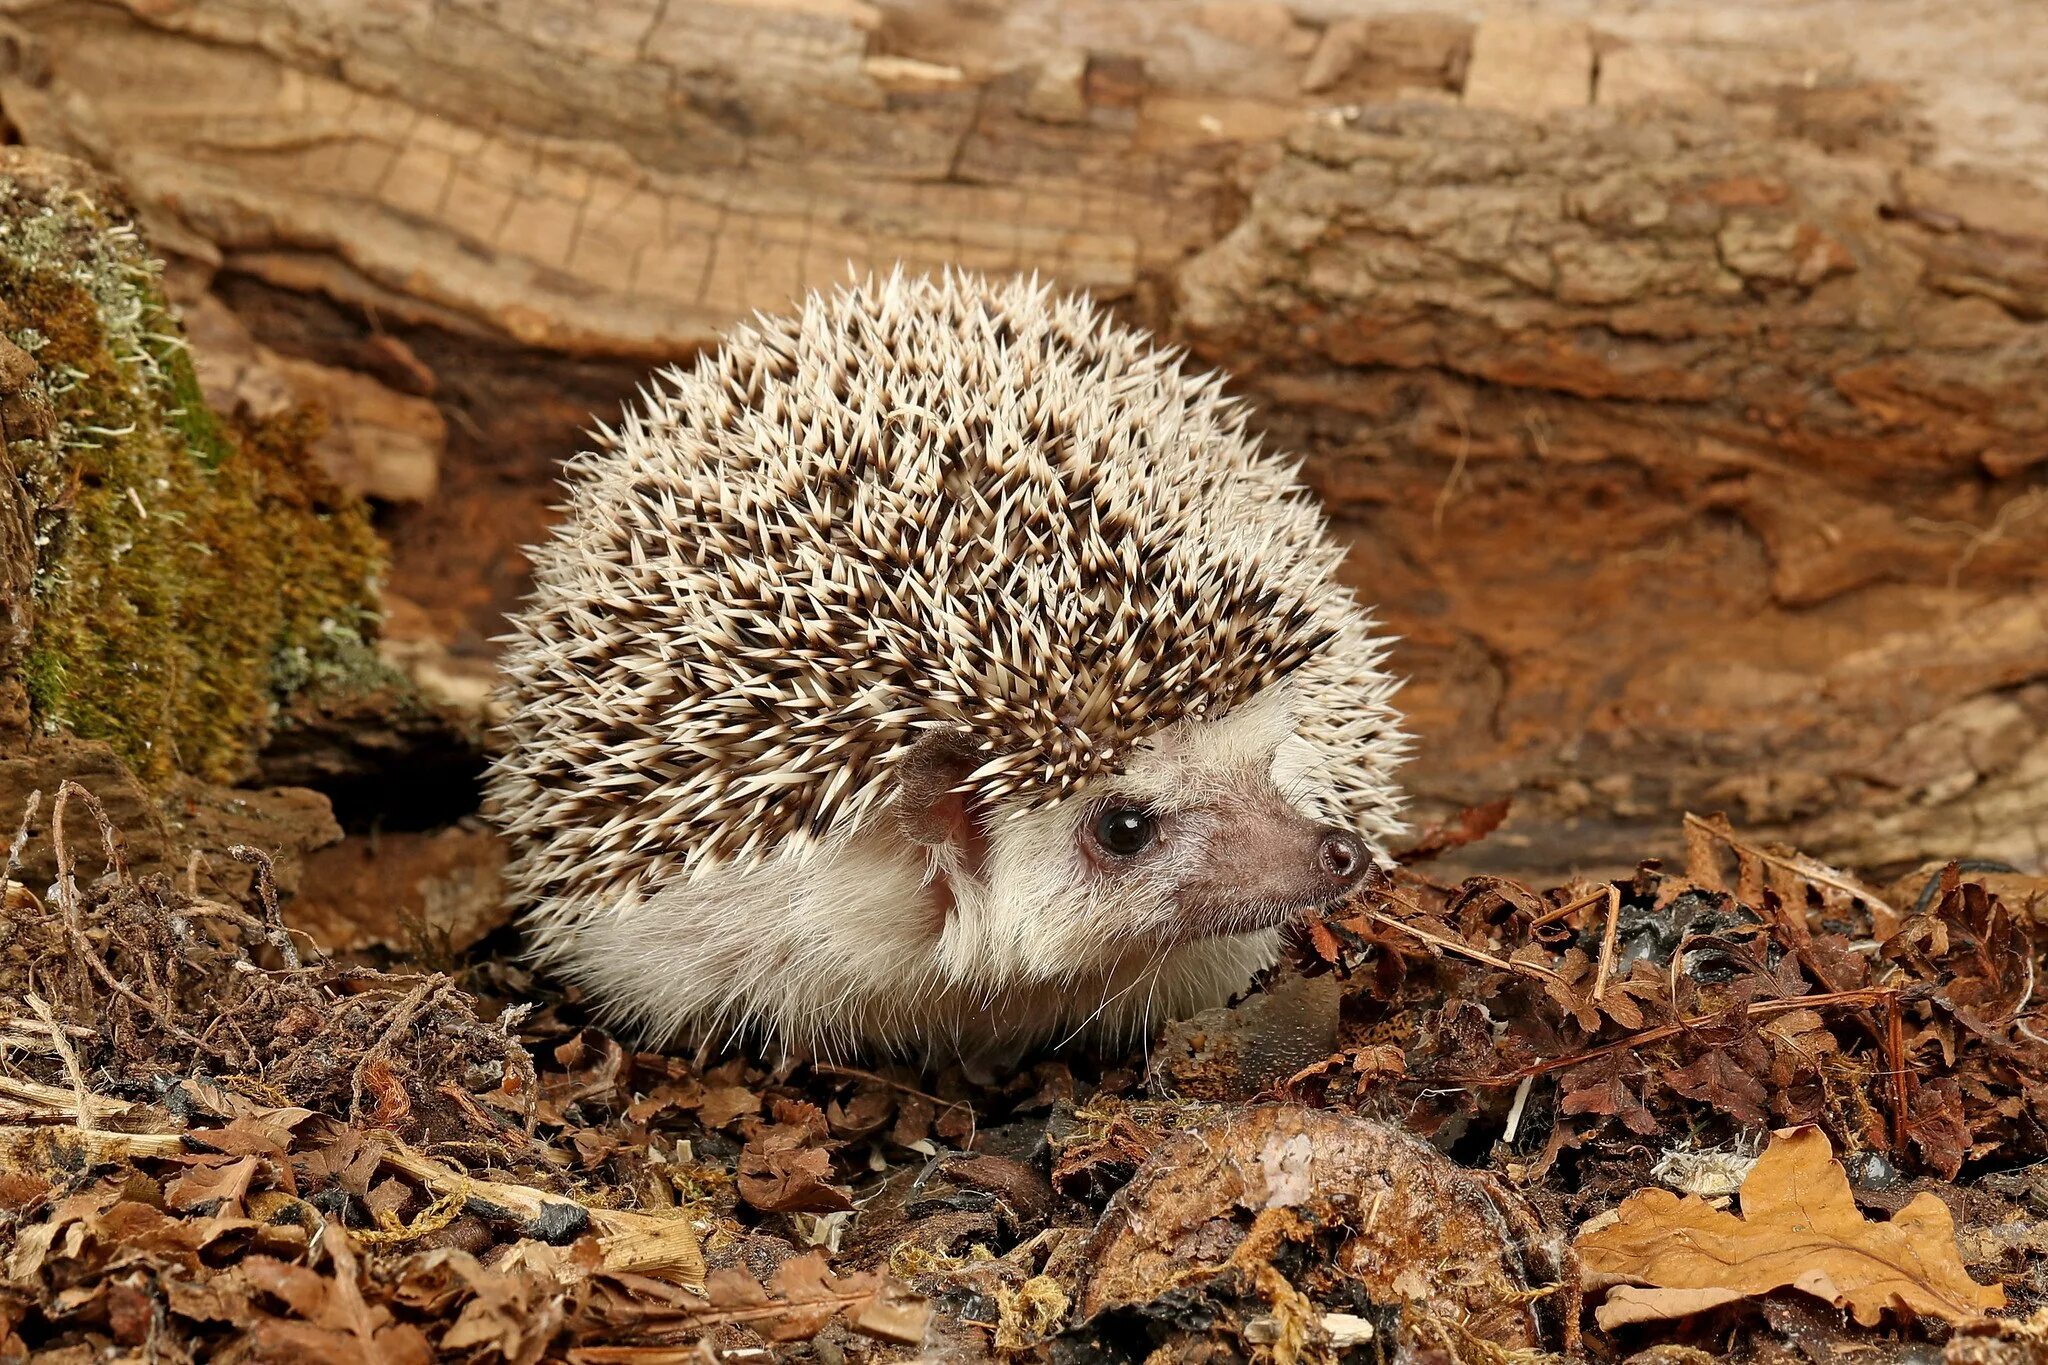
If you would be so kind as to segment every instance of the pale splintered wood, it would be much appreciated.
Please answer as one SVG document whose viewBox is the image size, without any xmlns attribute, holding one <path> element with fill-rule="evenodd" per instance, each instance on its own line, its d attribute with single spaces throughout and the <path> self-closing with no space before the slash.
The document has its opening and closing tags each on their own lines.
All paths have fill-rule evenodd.
<svg viewBox="0 0 2048 1365">
<path fill-rule="evenodd" d="M 1590 104 L 1592 98 L 1594 57 L 1590 27 L 1582 21 L 1521 14 L 1495 14 L 1483 19 L 1476 29 L 1464 94 L 1466 105 L 1531 114 Z"/>
</svg>

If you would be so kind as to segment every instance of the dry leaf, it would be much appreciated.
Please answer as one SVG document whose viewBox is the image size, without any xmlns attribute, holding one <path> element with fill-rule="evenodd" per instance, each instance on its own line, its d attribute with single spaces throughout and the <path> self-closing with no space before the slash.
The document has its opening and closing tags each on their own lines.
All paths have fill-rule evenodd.
<svg viewBox="0 0 2048 1365">
<path fill-rule="evenodd" d="M 701 1327 L 720 1322 L 742 1322 L 772 1341 L 785 1342 L 810 1338 L 836 1316 L 844 1315 L 849 1325 L 865 1334 L 902 1343 L 920 1341 L 930 1318 L 929 1309 L 921 1298 L 880 1271 L 845 1275 L 835 1274 L 823 1254 L 814 1252 L 781 1263 L 766 1288 L 743 1270 L 728 1267 L 711 1275 L 705 1291 L 708 1307 L 694 1316 L 693 1325 Z"/>
<path fill-rule="evenodd" d="M 165 1186 L 167 1206 L 177 1210 L 191 1210 L 210 1203 L 230 1214 L 240 1213 L 239 1203 L 246 1197 L 261 1164 L 261 1158 L 249 1156 L 218 1166 L 196 1166 Z"/>
<path fill-rule="evenodd" d="M 1589 1290 L 1618 1285 L 1648 1286 L 1611 1298 L 1595 1314 L 1603 1329 L 1652 1317 L 1681 1316 L 1713 1303 L 1793 1287 L 1850 1310 L 1861 1325 L 1875 1325 L 1886 1308 L 1962 1323 L 2005 1304 L 2003 1288 L 1976 1284 L 1962 1265 L 1948 1208 L 1925 1191 L 1886 1222 L 1869 1222 L 1856 1207 L 1846 1175 L 1819 1128 L 1805 1127 L 1778 1131 L 1740 1189 L 1741 1217 L 1717 1210 L 1698 1197 L 1648 1189 L 1626 1199 L 1610 1222 L 1583 1231 L 1575 1242 Z"/>
<path fill-rule="evenodd" d="M 1455 817 L 1431 827 L 1408 849 L 1394 856 L 1403 866 L 1431 860 L 1445 853 L 1481 840 L 1498 828 L 1510 811 L 1511 798 L 1501 798 L 1494 801 L 1462 809 Z"/>
<path fill-rule="evenodd" d="M 704 1089 L 698 1116 L 707 1128 L 721 1128 L 743 1117 L 759 1114 L 763 1105 L 760 1094 L 743 1086 L 727 1084 L 710 1086 Z"/>
<path fill-rule="evenodd" d="M 1596 1319 L 1603 1330 L 1612 1331 L 1617 1328 L 1644 1322 L 1670 1320 L 1710 1310 L 1749 1297 L 1745 1292 L 1728 1289 L 1655 1289 L 1624 1285 L 1611 1288 L 1604 1302 L 1596 1311 Z"/>
<path fill-rule="evenodd" d="M 847 1192 L 831 1183 L 831 1157 L 824 1148 L 804 1145 L 805 1131 L 786 1125 L 767 1129 L 744 1149 L 738 1162 L 737 1185 L 741 1198 L 755 1208 L 767 1212 L 835 1212 L 855 1207 Z"/>
<path fill-rule="evenodd" d="M 604 1222 L 600 1240 L 602 1269 L 618 1273 L 637 1273 L 669 1278 L 691 1286 L 702 1282 L 705 1268 L 700 1244 L 688 1217 L 635 1214 L 620 1209 Z"/>
</svg>

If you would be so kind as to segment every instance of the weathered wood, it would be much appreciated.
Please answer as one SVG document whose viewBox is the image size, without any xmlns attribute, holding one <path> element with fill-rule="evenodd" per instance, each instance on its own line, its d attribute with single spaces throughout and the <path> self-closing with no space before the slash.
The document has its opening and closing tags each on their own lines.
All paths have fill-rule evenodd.
<svg viewBox="0 0 2048 1365">
<path fill-rule="evenodd" d="M 1236 230 L 1180 274 L 1180 328 L 1203 356 L 1233 366 L 1282 444 L 1307 454 L 1312 479 L 1356 538 L 1351 573 L 1407 638 L 1424 790 L 1446 801 L 1478 801 L 1512 786 L 1522 803 L 1493 857 L 1626 857 L 1680 808 L 1719 809 L 1853 861 L 1973 853 L 2038 864 L 2048 799 L 2048 465 L 2048 308 L 2028 291 L 2048 260 L 2048 239 L 1951 214 L 1935 229 L 1907 186 L 1722 123 L 1591 110 L 1534 121 L 1462 108 L 1380 108 L 1298 130 Z"/>
<path fill-rule="evenodd" d="M 1717 807 L 1832 858 L 1889 863 L 1966 852 L 2040 865 L 2048 794 L 2048 508 L 2043 319 L 2048 317 L 2048 130 L 2024 7 L 1840 0 L 1588 1 L 1539 26 L 1460 0 L 1414 14 L 1360 0 L 1021 0 L 995 7 L 922 0 L 425 0 L 339 7 L 323 0 L 5 0 L 11 39 L 0 99 L 29 142 L 83 151 L 123 175 L 190 293 L 210 286 L 279 358 L 363 372 L 414 402 L 298 371 L 357 416 L 350 458 L 371 469 L 385 429 L 416 432 L 390 487 L 419 495 L 439 438 L 417 405 L 431 398 L 448 420 L 438 494 L 387 518 L 406 612 L 472 661 L 521 585 L 516 546 L 543 526 L 551 465 L 653 360 L 687 356 L 733 319 L 864 268 L 1037 270 L 1096 293 L 1237 373 L 1278 445 L 1297 450 L 1357 544 L 1351 574 L 1404 637 L 1424 812 L 1513 789 L 1518 812 L 1475 856 L 1538 871 L 1634 856 L 1687 806 Z"/>
</svg>

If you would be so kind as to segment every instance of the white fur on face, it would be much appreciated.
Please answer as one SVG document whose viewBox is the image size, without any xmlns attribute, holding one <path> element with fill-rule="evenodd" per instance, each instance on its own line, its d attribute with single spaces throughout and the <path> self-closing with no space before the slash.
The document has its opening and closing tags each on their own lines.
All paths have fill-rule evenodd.
<svg viewBox="0 0 2048 1365">
<path fill-rule="evenodd" d="M 1228 998 L 1273 959 L 1278 939 L 1269 919 L 1229 932 L 1190 938 L 1179 919 L 1176 892 L 1194 863 L 1230 856 L 1230 832 L 1214 807 L 1266 783 L 1307 807 L 1315 798 L 1313 752 L 1295 734 L 1291 694 L 1282 686 L 1215 721 L 1181 723 L 1141 748 L 1121 775 L 1074 799 L 1022 813 L 998 811 L 988 824 L 988 859 L 976 877 L 944 851 L 936 859 L 879 826 L 802 859 L 771 859 L 755 868 L 711 868 L 631 904 L 581 916 L 551 957 L 614 1015 L 663 1040 L 685 1032 L 752 1033 L 800 1053 L 875 1046 L 933 1057 L 993 1057 L 1080 1031 L 1121 1040 Z M 1158 857 L 1123 876 L 1106 876 L 1083 851 L 1081 825 L 1108 798 L 1157 810 L 1167 831 Z M 950 907 L 935 878 L 949 879 Z"/>
<path fill-rule="evenodd" d="M 1170 940 L 1179 907 L 1174 893 L 1199 860 L 1227 855 L 1227 832 L 1210 808 L 1238 792 L 1272 781 L 1277 755 L 1294 733 L 1289 694 L 1279 687 L 1213 722 L 1182 722 L 1141 747 L 1121 774 L 1068 801 L 1018 814 L 998 812 L 988 825 L 990 852 L 982 877 L 955 883 L 956 909 L 947 922 L 943 947 L 955 973 L 985 972 L 1020 981 L 1050 981 L 1071 973 L 1074 963 L 1094 964 L 1157 953 Z M 1107 799 L 1159 811 L 1165 828 L 1159 851 L 1123 875 L 1112 876 L 1089 864 L 1080 828 Z"/>
</svg>

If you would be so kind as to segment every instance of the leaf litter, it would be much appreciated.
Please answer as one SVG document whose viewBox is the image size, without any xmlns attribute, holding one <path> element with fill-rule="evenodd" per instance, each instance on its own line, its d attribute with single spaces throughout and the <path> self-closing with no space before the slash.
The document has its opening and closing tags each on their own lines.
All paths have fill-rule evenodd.
<svg viewBox="0 0 2048 1365">
<path fill-rule="evenodd" d="M 591 1024 L 579 1001 L 485 943 L 453 975 L 326 959 L 293 933 L 259 852 L 245 902 L 201 896 L 197 877 L 130 876 L 114 831 L 87 791 L 66 784 L 55 814 L 100 834 L 111 870 L 81 886 L 66 853 L 47 892 L 8 880 L 0 951 L 0 1360 L 633 1362 L 743 1360 L 1618 1360 L 1648 1349 L 1761 1359 L 2036 1359 L 2048 1334 L 2048 1036 L 2036 991 L 2038 890 L 1998 893 L 1952 864 L 1919 888 L 1879 890 L 1791 851 L 1750 844 L 1719 818 L 1687 820 L 1684 868 L 1537 890 L 1501 876 L 1433 881 L 1428 863 L 1500 825 L 1506 806 L 1478 807 L 1424 836 L 1392 870 L 1300 932 L 1265 994 L 1197 1021 L 1205 1050 L 1035 1059 L 1000 1077 L 637 1051 Z M 1259 1002 L 1299 997 L 1325 1050 L 1262 1072 L 1285 1048 L 1213 1046 L 1260 1022 Z"/>
</svg>

